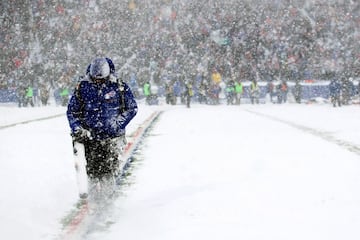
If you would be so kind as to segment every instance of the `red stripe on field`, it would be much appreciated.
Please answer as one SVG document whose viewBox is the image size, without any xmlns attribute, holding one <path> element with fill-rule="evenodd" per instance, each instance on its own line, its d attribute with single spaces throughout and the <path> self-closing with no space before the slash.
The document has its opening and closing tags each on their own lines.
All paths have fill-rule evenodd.
<svg viewBox="0 0 360 240">
<path fill-rule="evenodd" d="M 86 215 L 87 215 L 89 209 L 88 207 L 88 203 L 84 203 L 86 204 L 82 205 L 79 211 L 73 218 L 70 223 L 69 222 L 68 228 L 66 232 L 66 235 L 70 235 L 75 232 L 75 231 L 80 224 L 84 220 Z"/>
</svg>

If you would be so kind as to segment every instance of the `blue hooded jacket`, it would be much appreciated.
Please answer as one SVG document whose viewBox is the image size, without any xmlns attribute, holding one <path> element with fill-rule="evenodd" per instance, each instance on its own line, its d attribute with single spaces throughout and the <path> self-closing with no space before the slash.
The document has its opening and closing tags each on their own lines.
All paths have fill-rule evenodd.
<svg viewBox="0 0 360 240">
<path fill-rule="evenodd" d="M 137 113 L 137 104 L 131 91 L 127 84 L 122 82 L 113 81 L 115 77 L 112 75 L 109 80 L 102 83 L 95 83 L 87 77 L 78 84 L 69 102 L 67 112 L 67 116 L 72 133 L 78 128 L 81 127 L 90 131 L 92 139 L 101 140 L 117 137 L 125 134 L 125 128 Z"/>
</svg>

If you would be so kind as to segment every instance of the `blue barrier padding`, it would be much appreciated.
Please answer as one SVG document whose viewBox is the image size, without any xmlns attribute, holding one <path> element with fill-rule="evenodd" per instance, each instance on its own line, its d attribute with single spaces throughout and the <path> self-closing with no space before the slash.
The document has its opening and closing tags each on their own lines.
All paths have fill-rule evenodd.
<svg viewBox="0 0 360 240">
<path fill-rule="evenodd" d="M 16 91 L 15 89 L 0 89 L 0 102 L 17 102 L 18 100 L 17 96 Z"/>
</svg>

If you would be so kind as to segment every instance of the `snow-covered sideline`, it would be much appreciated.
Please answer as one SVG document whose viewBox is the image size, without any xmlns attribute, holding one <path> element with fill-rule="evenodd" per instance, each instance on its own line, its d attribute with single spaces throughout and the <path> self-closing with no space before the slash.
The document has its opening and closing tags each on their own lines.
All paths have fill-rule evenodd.
<svg viewBox="0 0 360 240">
<path fill-rule="evenodd" d="M 69 127 L 65 115 L 66 107 L 46 107 L 20 108 L 8 106 L 0 106 L 0 127 L 18 124 L 12 127 L 7 127 L 0 130 L 0 186 L 1 196 L 0 201 L 1 225 L 0 236 L 5 236 L 5 239 L 53 239 L 58 233 L 62 226 L 60 221 L 73 207 L 77 200 L 78 196 L 72 152 L 72 147 Z M 127 129 L 127 135 L 131 135 L 155 109 L 139 107 L 139 112 Z M 34 119 L 46 119 L 39 121 L 29 122 Z M 24 121 L 30 123 L 21 124 Z"/>
<path fill-rule="evenodd" d="M 205 239 L 235 239 L 325 240 L 359 239 L 360 211 L 360 145 L 359 132 L 360 107 L 356 105 L 334 108 L 329 104 L 285 104 L 281 105 L 273 104 L 231 106 L 207 106 L 194 104 L 190 109 L 180 106 L 147 106 L 140 104 L 138 114 L 128 128 L 129 136 L 153 111 L 164 110 L 141 147 L 128 184 L 124 186 L 123 194 L 116 202 L 111 218 L 114 223 L 104 230 L 89 233 L 82 239 L 146 239 L 150 240 Z M 60 221 L 72 208 L 77 199 L 77 191 L 69 131 L 65 115 L 32 123 L 22 124 L 0 130 L 0 185 L 1 197 L 0 201 L 1 225 L 0 235 L 4 239 L 54 239 L 61 229 Z M 29 117 L 37 118 L 65 112 L 65 108 L 55 108 L 49 107 L 24 109 L 0 107 L 0 125 L 12 124 L 10 118 L 17 122 Z"/>
</svg>

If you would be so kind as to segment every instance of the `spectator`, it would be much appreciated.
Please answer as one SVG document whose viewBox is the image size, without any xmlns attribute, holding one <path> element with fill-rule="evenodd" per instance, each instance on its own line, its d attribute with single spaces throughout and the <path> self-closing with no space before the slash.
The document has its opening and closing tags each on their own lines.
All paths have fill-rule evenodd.
<svg viewBox="0 0 360 240">
<path fill-rule="evenodd" d="M 211 76 L 211 77 L 214 84 L 220 84 L 220 83 L 222 80 L 221 74 L 215 69 L 214 68 Z"/>
<path fill-rule="evenodd" d="M 208 92 L 209 98 L 210 103 L 209 101 L 209 103 L 215 105 L 220 103 L 220 99 L 219 97 L 221 90 L 221 88 L 219 84 L 212 84 L 209 89 L 209 94 Z"/>
<path fill-rule="evenodd" d="M 185 90 L 186 104 L 187 108 L 190 108 L 190 105 L 191 99 L 193 95 L 193 88 L 191 83 L 189 82 L 188 81 L 185 85 Z"/>
<path fill-rule="evenodd" d="M 270 98 L 270 102 L 273 102 L 274 104 L 273 97 L 276 96 L 276 87 L 273 82 L 274 81 L 270 81 L 267 85 L 267 91 L 268 93 Z"/>
<path fill-rule="evenodd" d="M 258 83 L 255 79 L 253 80 L 252 81 L 250 85 L 250 92 L 251 104 L 259 104 L 259 98 L 260 90 L 258 84 Z"/>
<path fill-rule="evenodd" d="M 337 104 L 339 108 L 341 105 L 341 98 L 340 100 L 341 92 L 341 85 L 336 79 L 332 79 L 329 85 L 330 98 L 332 105 L 333 103 L 333 107 L 336 107 Z"/>
<path fill-rule="evenodd" d="M 302 86 L 300 85 L 299 81 L 296 81 L 294 88 L 294 96 L 296 103 L 301 103 L 302 90 Z"/>
<path fill-rule="evenodd" d="M 69 99 L 69 91 L 68 87 L 64 86 L 63 86 L 60 91 L 61 105 L 63 106 L 67 106 Z"/>
<path fill-rule="evenodd" d="M 225 91 L 226 93 L 227 105 L 231 105 L 234 104 L 235 96 L 235 82 L 233 80 L 229 80 L 227 84 L 226 85 Z"/>
<path fill-rule="evenodd" d="M 173 86 L 171 83 L 166 83 L 165 88 L 165 96 L 166 104 L 168 104 L 175 105 L 176 103 L 176 99 L 174 95 Z"/>
<path fill-rule="evenodd" d="M 26 90 L 26 95 L 25 106 L 28 106 L 29 103 L 32 107 L 34 107 L 33 96 L 33 88 L 30 86 L 28 86 Z"/>
<path fill-rule="evenodd" d="M 355 95 L 355 87 L 352 81 L 352 79 L 348 79 L 347 77 L 342 77 L 342 103 L 343 105 L 347 105 L 351 104 L 352 97 Z"/>
<path fill-rule="evenodd" d="M 208 102 L 207 96 L 208 88 L 207 81 L 204 79 L 203 79 L 200 84 L 198 93 L 199 99 L 199 103 L 203 103 L 207 104 Z"/>
<path fill-rule="evenodd" d="M 282 102 L 285 103 L 287 102 L 288 86 L 286 81 L 282 81 L 280 85 L 280 89 L 281 99 Z"/>
<path fill-rule="evenodd" d="M 148 81 L 146 82 L 145 83 L 143 87 L 143 93 L 145 97 L 146 101 L 146 103 L 150 104 L 151 92 L 151 86 L 149 82 Z"/>
<path fill-rule="evenodd" d="M 49 90 L 44 83 L 40 88 L 40 99 L 43 106 L 47 106 L 48 104 L 49 97 L 50 93 L 49 95 Z"/>
<path fill-rule="evenodd" d="M 236 81 L 235 84 L 235 95 L 236 93 L 235 98 L 236 96 L 235 104 L 240 105 L 241 101 L 241 97 L 243 92 L 243 86 L 241 81 L 239 80 L 240 81 Z"/>
<path fill-rule="evenodd" d="M 27 93 L 27 88 L 24 86 L 23 85 L 19 85 L 17 89 L 17 95 L 18 103 L 18 107 L 25 107 L 27 104 L 27 99 L 26 95 Z"/>
</svg>

